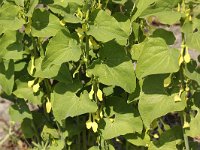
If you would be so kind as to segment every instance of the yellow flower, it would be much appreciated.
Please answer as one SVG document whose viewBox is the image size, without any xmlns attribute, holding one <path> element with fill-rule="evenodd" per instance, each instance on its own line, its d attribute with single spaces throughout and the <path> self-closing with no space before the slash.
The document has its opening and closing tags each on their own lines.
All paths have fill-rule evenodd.
<svg viewBox="0 0 200 150">
<path fill-rule="evenodd" d="M 92 99 L 93 99 L 94 89 L 93 91 L 93 87 L 92 85 L 91 91 L 89 93 L 89 98 Z"/>
<path fill-rule="evenodd" d="M 34 84 L 35 80 L 30 80 L 32 81 L 28 81 L 28 87 L 31 88 Z"/>
<path fill-rule="evenodd" d="M 101 90 L 99 88 L 97 92 L 97 96 L 99 100 L 99 101 L 103 101 L 103 94 Z"/>
<path fill-rule="evenodd" d="M 46 103 L 46 109 L 47 113 L 50 113 L 52 106 L 50 101 L 48 100 Z"/>
<path fill-rule="evenodd" d="M 39 91 L 39 87 L 40 87 L 39 83 L 38 83 L 34 85 L 33 88 L 33 92 L 35 93 Z"/>
</svg>

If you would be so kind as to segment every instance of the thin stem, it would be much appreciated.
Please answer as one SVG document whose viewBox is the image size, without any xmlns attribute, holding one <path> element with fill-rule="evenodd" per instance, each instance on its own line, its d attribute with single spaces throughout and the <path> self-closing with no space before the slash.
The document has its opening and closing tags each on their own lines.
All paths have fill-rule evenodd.
<svg viewBox="0 0 200 150">
<path fill-rule="evenodd" d="M 12 135 L 8 134 L 0 141 L 0 146 L 2 146 L 5 141 Z"/>
<path fill-rule="evenodd" d="M 181 85 L 182 87 L 181 88 L 185 89 L 184 74 L 183 69 L 183 65 L 182 63 L 180 67 L 180 71 Z M 182 127 L 184 140 L 186 150 L 190 150 L 189 145 L 188 138 L 185 132 L 185 129 L 183 128 Z M 184 112 L 185 114 L 184 110 L 181 114 L 181 124 L 184 125 Z M 185 46 L 185 37 L 184 33 L 183 32 L 182 35 L 182 44 L 183 42 Z M 184 48 L 184 54 L 185 52 L 185 47 Z"/>
<path fill-rule="evenodd" d="M 89 36 L 87 34 L 85 35 L 86 39 L 85 52 L 86 56 L 85 56 L 87 60 L 86 67 L 88 66 L 89 62 Z"/>
<path fill-rule="evenodd" d="M 83 150 L 87 150 L 87 146 L 86 137 L 86 129 L 84 129 L 82 133 L 83 135 L 82 134 L 83 146 Z M 85 121 L 85 116 L 84 118 L 84 123 Z"/>
<path fill-rule="evenodd" d="M 33 121 L 31 121 L 31 125 L 35 133 L 36 138 L 38 143 L 41 144 L 40 138 L 37 130 L 35 125 Z"/>
<path fill-rule="evenodd" d="M 184 138 L 186 150 L 190 150 L 189 146 L 188 137 L 184 132 Z"/>
<path fill-rule="evenodd" d="M 88 139 L 87 139 L 89 147 L 91 144 L 90 143 L 91 135 L 89 131 L 88 134 Z"/>
<path fill-rule="evenodd" d="M 78 134 L 77 143 L 77 150 L 80 150 L 80 142 L 81 142 L 80 138 L 80 134 Z M 79 126 L 79 117 L 77 117 L 77 123 Z"/>
<path fill-rule="evenodd" d="M 188 139 L 188 137 L 185 132 L 185 129 L 183 128 L 182 127 L 184 140 L 186 150 L 190 150 Z M 184 124 L 184 112 L 182 112 L 181 115 L 181 123 L 183 127 Z"/>
</svg>

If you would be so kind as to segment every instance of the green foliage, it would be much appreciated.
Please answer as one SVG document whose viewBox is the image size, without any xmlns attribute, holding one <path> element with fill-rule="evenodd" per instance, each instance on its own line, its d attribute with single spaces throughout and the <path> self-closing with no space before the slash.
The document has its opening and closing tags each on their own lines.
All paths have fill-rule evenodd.
<svg viewBox="0 0 200 150">
<path fill-rule="evenodd" d="M 95 149 L 135 149 L 163 150 L 180 149 L 196 149 L 197 144 L 193 142 L 193 138 L 200 136 L 199 128 L 200 122 L 200 113 L 199 92 L 200 80 L 199 61 L 190 57 L 191 50 L 200 51 L 200 27 L 199 12 L 200 4 L 198 0 L 0 0 L 0 74 L 1 96 L 13 101 L 9 111 L 11 120 L 16 123 L 20 123 L 23 134 L 33 149 L 57 150 L 68 149 L 80 150 Z M 178 49 L 173 46 L 178 40 L 176 35 L 167 28 L 174 26 L 180 28 L 181 42 Z"/>
</svg>

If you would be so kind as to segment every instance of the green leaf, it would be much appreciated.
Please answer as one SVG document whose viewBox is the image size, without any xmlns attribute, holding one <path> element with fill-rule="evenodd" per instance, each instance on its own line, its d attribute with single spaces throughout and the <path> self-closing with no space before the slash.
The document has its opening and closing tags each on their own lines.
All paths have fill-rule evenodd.
<svg viewBox="0 0 200 150">
<path fill-rule="evenodd" d="M 127 134 L 124 136 L 127 141 L 134 145 L 139 146 L 144 146 L 144 147 L 148 146 L 148 145 L 150 142 L 150 138 L 148 134 L 146 133 L 147 134 L 143 133 L 141 134 L 135 133 L 129 133 L 131 134 Z"/>
<path fill-rule="evenodd" d="M 78 61 L 80 57 L 81 53 L 81 49 L 79 45 L 78 45 L 76 40 L 72 38 L 70 34 L 66 31 L 64 30 L 60 30 L 62 31 L 58 32 L 56 36 L 51 39 L 47 47 L 46 54 L 46 55 L 42 63 L 42 69 L 44 69 L 50 67 L 55 64 L 56 65 L 60 65 L 65 62 L 72 61 Z"/>
<path fill-rule="evenodd" d="M 65 147 L 65 143 L 66 144 L 64 140 L 59 140 L 61 139 L 57 140 L 54 139 L 54 143 L 50 145 L 50 146 L 49 150 L 55 150 L 56 149 L 61 150 Z"/>
<path fill-rule="evenodd" d="M 200 85 L 200 69 L 197 65 L 197 63 L 193 60 L 190 61 L 190 62 L 186 64 L 184 71 L 185 75 L 190 79 L 194 80 L 195 81 Z"/>
<path fill-rule="evenodd" d="M 194 137 L 192 138 L 197 137 L 200 135 L 199 127 L 200 125 L 200 114 L 198 111 L 198 114 L 193 118 L 191 118 L 190 125 L 189 129 L 186 129 L 186 132 L 187 136 Z"/>
<path fill-rule="evenodd" d="M 99 11 L 94 11 L 91 15 L 90 21 L 93 22 L 90 26 L 88 31 L 87 32 L 88 35 L 92 35 L 96 40 L 103 42 L 107 42 L 114 39 L 121 45 L 125 45 L 127 43 L 128 35 L 121 29 L 120 25 L 116 19 L 108 14 L 108 13 L 102 10 L 97 10 Z"/>
<path fill-rule="evenodd" d="M 105 124 L 105 128 L 104 128 L 101 130 L 103 138 L 107 140 L 107 139 L 111 139 L 118 136 L 123 135 L 134 132 L 141 131 L 142 125 L 141 119 L 138 117 L 134 117 L 134 115 L 130 113 L 126 113 L 128 114 L 116 114 L 113 122 L 108 118 L 104 118 Z"/>
<path fill-rule="evenodd" d="M 21 98 L 27 100 L 31 103 L 36 105 L 40 105 L 42 104 L 42 100 L 43 94 L 41 91 L 36 93 L 34 93 L 32 88 L 30 87 L 28 87 L 28 80 L 27 82 L 23 82 L 19 80 L 16 80 L 17 89 L 12 93 L 17 96 L 19 98 Z"/>
<path fill-rule="evenodd" d="M 16 5 L 23 7 L 24 7 L 24 0 L 14 0 Z"/>
<path fill-rule="evenodd" d="M 179 94 L 178 93 L 174 93 L 170 95 L 167 95 L 165 91 L 163 86 L 164 80 L 166 77 L 167 76 L 159 75 L 155 75 L 153 76 L 149 76 L 146 78 L 145 79 L 142 87 L 142 91 L 143 91 L 140 96 L 139 104 L 138 108 L 144 124 L 147 128 L 150 128 L 150 124 L 151 124 L 153 120 L 167 114 L 168 113 L 178 111 L 182 111 L 186 107 L 186 103 L 185 96 L 186 93 L 182 93 L 181 98 L 182 100 L 179 102 L 175 102 L 174 99 L 175 96 Z"/>
<path fill-rule="evenodd" d="M 126 0 L 112 0 L 112 2 L 118 4 L 122 4 L 122 5 L 128 1 Z"/>
<path fill-rule="evenodd" d="M 200 51 L 200 31 L 195 32 L 193 33 L 194 32 L 186 34 L 186 44 L 190 49 L 194 49 L 195 50 Z"/>
<path fill-rule="evenodd" d="M 181 13 L 174 11 L 163 11 L 161 12 L 153 13 L 143 16 L 140 17 L 142 18 L 146 18 L 151 16 L 155 16 L 159 21 L 160 23 L 172 25 L 176 23 L 178 23 L 181 18 Z"/>
<path fill-rule="evenodd" d="M 143 18 L 147 19 L 149 17 L 156 17 L 159 21 L 160 23 L 167 24 L 171 25 L 176 23 L 179 22 L 180 19 L 182 14 L 181 13 L 174 10 L 174 8 L 176 8 L 178 3 L 180 3 L 180 0 L 157 0 L 156 2 L 151 5 L 141 13 L 140 17 Z"/>
<path fill-rule="evenodd" d="M 178 93 L 170 96 L 162 94 L 142 94 L 140 98 L 139 105 L 139 110 L 142 118 L 145 125 L 145 126 L 149 128 L 152 121 L 155 119 L 167 114 L 168 113 L 177 111 L 181 111 L 184 110 L 185 106 L 185 102 L 181 101 L 182 102 L 175 102 L 174 99 L 175 95 L 179 94 Z"/>
<path fill-rule="evenodd" d="M 68 66 L 66 64 L 58 65 L 51 65 L 53 66 L 49 68 L 45 68 L 44 70 L 41 69 L 42 61 L 43 60 L 40 56 L 40 58 L 35 59 L 35 69 L 32 76 L 34 77 L 47 78 L 52 78 L 61 82 L 68 83 L 72 83 L 72 78 L 70 73 L 69 70 Z M 28 71 L 30 75 L 31 62 L 29 62 Z"/>
<path fill-rule="evenodd" d="M 31 32 L 33 36 L 40 37 L 44 37 L 55 36 L 57 33 L 61 28 L 60 22 L 58 18 L 49 12 L 45 9 L 35 9 L 33 13 L 32 20 L 32 27 Z"/>
<path fill-rule="evenodd" d="M 175 127 L 173 128 L 169 130 L 168 130 L 161 135 L 159 140 L 157 141 L 152 142 L 149 146 L 149 150 L 169 150 L 176 149 L 176 146 L 181 144 L 183 132 L 182 134 L 182 128 L 180 127 Z"/>
<path fill-rule="evenodd" d="M 75 3 L 81 5 L 85 4 L 84 3 L 84 1 L 82 0 L 70 0 L 64 1 L 58 0 L 54 0 L 54 4 L 57 4 L 58 6 L 58 4 L 62 6 L 64 6 L 70 3 Z"/>
<path fill-rule="evenodd" d="M 18 32 L 14 31 L 6 31 L 2 36 L 1 38 L 0 36 L 0 50 L 1 48 L 0 54 L 0 58 L 3 58 L 7 60 L 12 59 L 22 59 L 23 57 L 23 52 L 24 54 L 23 50 L 22 39 L 22 34 Z"/>
<path fill-rule="evenodd" d="M 45 141 L 48 140 L 50 135 L 55 139 L 58 139 L 59 138 L 59 134 L 57 130 L 54 128 L 50 126 L 45 125 L 42 130 L 41 135 L 44 141 L 45 139 Z"/>
<path fill-rule="evenodd" d="M 17 101 L 19 102 L 13 105 L 9 108 L 9 114 L 11 118 L 11 120 L 17 123 L 22 123 L 25 118 L 33 119 L 32 118 L 32 116 L 28 107 L 25 101 L 20 99 Z"/>
<path fill-rule="evenodd" d="M 63 18 L 64 21 L 68 23 L 82 23 L 82 20 L 76 16 L 74 15 L 79 7 L 81 6 L 75 3 L 70 3 L 67 5 L 66 6 L 62 4 L 56 4 L 58 3 L 50 5 L 49 6 L 49 7 L 51 10 L 52 11 L 55 13 L 60 14 Z"/>
<path fill-rule="evenodd" d="M 5 90 L 6 94 L 10 95 L 12 92 L 14 84 L 14 64 L 13 60 L 5 61 L 7 60 L 0 62 L 0 84 L 4 92 Z"/>
<path fill-rule="evenodd" d="M 131 57 L 133 60 L 138 60 L 141 54 L 143 49 L 144 49 L 145 42 L 141 42 L 143 43 L 135 44 L 132 46 L 130 51 Z"/>
<path fill-rule="evenodd" d="M 53 112 L 54 115 L 56 120 L 60 122 L 62 120 L 68 117 L 72 117 L 87 113 L 95 112 L 97 110 L 97 106 L 96 103 L 91 101 L 87 92 L 85 92 L 79 97 L 78 98 L 74 92 L 74 90 L 70 91 L 69 88 L 73 88 L 73 85 L 68 85 L 68 87 L 64 84 L 57 84 L 55 88 L 54 95 L 54 101 L 52 106 Z"/>
<path fill-rule="evenodd" d="M 141 133 L 143 128 L 141 119 L 138 112 L 135 109 L 134 111 L 133 105 L 129 104 L 127 104 L 125 100 L 121 98 L 114 96 L 113 97 L 109 97 L 106 102 L 106 107 L 105 112 L 106 112 L 108 116 L 113 116 L 115 117 L 108 118 L 104 118 L 100 123 L 100 129 L 105 140 L 106 139 L 110 139 L 118 136 L 127 134 L 128 133 L 138 132 Z"/>
<path fill-rule="evenodd" d="M 49 68 L 45 68 L 43 71 L 41 68 L 42 63 L 43 59 L 40 57 L 36 59 L 35 59 L 34 63 L 35 67 L 35 69 L 32 76 L 34 77 L 49 78 L 55 77 L 57 75 L 60 68 L 60 65 L 51 65 L 53 66 Z M 28 71 L 30 75 L 31 74 L 30 69 L 31 71 L 31 66 L 32 64 L 30 60 L 28 67 Z"/>
<path fill-rule="evenodd" d="M 115 17 L 115 18 L 118 22 L 120 26 L 120 27 L 128 36 L 131 32 L 131 23 L 129 18 L 123 14 L 121 13 L 116 13 L 112 16 L 114 17 Z"/>
<path fill-rule="evenodd" d="M 100 55 L 100 59 L 93 64 L 90 68 L 86 70 L 88 75 L 92 75 L 92 74 L 98 77 L 99 82 L 100 82 L 107 85 L 113 85 L 122 87 L 124 90 L 130 93 L 133 92 L 136 86 L 136 80 L 132 62 L 131 61 L 127 55 L 123 47 L 119 45 L 115 42 L 113 41 L 109 41 L 111 42 L 106 43 L 100 51 L 99 53 Z"/>
<path fill-rule="evenodd" d="M 99 147 L 97 146 L 93 146 L 88 149 L 89 150 L 99 150 Z"/>
<path fill-rule="evenodd" d="M 139 79 L 152 74 L 160 74 L 177 72 L 179 70 L 179 66 L 178 62 L 179 58 L 179 52 L 177 49 L 169 48 L 166 44 L 164 40 L 160 38 L 151 38 L 147 40 L 144 46 L 140 56 L 137 63 L 136 68 L 136 74 Z"/>
<path fill-rule="evenodd" d="M 31 17 L 33 13 L 35 8 L 38 4 L 39 0 L 30 0 L 30 5 L 29 6 L 28 13 L 26 15 L 29 17 Z"/>
<path fill-rule="evenodd" d="M 22 27 L 24 23 L 24 21 L 20 18 L 18 18 L 18 14 L 20 10 L 20 7 L 17 6 L 10 3 L 5 3 L 1 6 L 0 7 L 0 25 L 3 30 L 4 33 L 7 30 L 17 30 L 21 28 L 22 28 Z"/>
<path fill-rule="evenodd" d="M 157 28 L 159 29 L 157 29 L 153 32 L 152 37 L 159 37 L 165 40 L 166 44 L 169 45 L 173 45 L 176 39 L 173 33 L 173 32 L 165 30 L 166 29 Z"/>
<path fill-rule="evenodd" d="M 159 0 L 138 0 L 136 5 L 137 9 L 137 10 L 133 16 L 132 15 L 131 21 L 133 21 L 141 15 L 144 10 L 148 8 L 149 5 L 154 3 L 155 2 Z"/>
<path fill-rule="evenodd" d="M 25 118 L 21 124 L 21 128 L 23 133 L 26 139 L 27 138 L 33 138 L 34 135 L 36 135 L 33 125 L 33 121 L 31 119 L 27 118 Z"/>
</svg>

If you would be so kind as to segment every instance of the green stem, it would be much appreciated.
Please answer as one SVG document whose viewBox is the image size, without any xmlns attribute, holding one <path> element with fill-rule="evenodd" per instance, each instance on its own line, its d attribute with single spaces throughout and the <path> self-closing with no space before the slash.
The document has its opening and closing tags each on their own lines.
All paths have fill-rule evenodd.
<svg viewBox="0 0 200 150">
<path fill-rule="evenodd" d="M 87 146 L 86 137 L 86 129 L 84 129 L 82 133 L 83 135 L 82 136 L 83 146 L 83 150 L 87 150 Z M 84 118 L 84 123 L 85 121 L 85 116 Z"/>
<path fill-rule="evenodd" d="M 12 135 L 8 134 L 0 141 L 0 148 L 6 140 Z"/>
<path fill-rule="evenodd" d="M 81 142 L 80 138 L 80 134 L 78 134 L 77 143 L 77 150 L 80 150 L 80 142 Z M 79 117 L 77 117 L 77 123 L 79 126 Z"/>
<path fill-rule="evenodd" d="M 44 83 L 47 91 L 47 95 L 48 93 L 50 96 L 51 90 L 51 85 L 48 79 L 44 79 Z"/>
<path fill-rule="evenodd" d="M 190 150 L 189 146 L 188 137 L 184 132 L 184 138 L 186 150 Z"/>
<path fill-rule="evenodd" d="M 37 40 L 39 47 L 40 56 L 43 57 L 44 57 L 45 53 L 45 52 L 42 46 L 42 40 L 43 39 L 39 38 Z"/>
<path fill-rule="evenodd" d="M 85 38 L 86 36 L 86 40 L 85 51 L 85 55 L 87 56 L 85 56 L 87 60 L 86 67 L 88 66 L 89 62 L 89 37 L 86 33 Z"/>
<path fill-rule="evenodd" d="M 33 36 L 31 34 L 31 38 L 33 43 L 33 56 L 36 57 L 38 56 L 37 49 L 37 44 Z"/>
<path fill-rule="evenodd" d="M 40 138 L 37 130 L 35 125 L 33 121 L 32 120 L 31 125 L 33 129 L 38 143 L 41 144 Z"/>
<path fill-rule="evenodd" d="M 90 141 L 91 135 L 89 131 L 88 132 L 88 137 L 87 142 L 88 140 L 88 146 L 92 145 L 90 143 Z"/>
<path fill-rule="evenodd" d="M 182 127 L 184 140 L 185 146 L 185 150 L 190 150 L 188 139 L 188 137 L 185 132 L 185 129 L 183 128 Z M 182 112 L 181 115 L 181 123 L 183 127 L 184 124 L 184 112 Z"/>
<path fill-rule="evenodd" d="M 181 64 L 180 69 L 180 75 L 181 81 L 182 89 L 185 89 L 184 75 L 183 68 L 183 64 Z M 183 128 L 182 127 L 184 140 L 186 150 L 190 150 L 189 145 L 188 138 L 185 132 L 185 129 Z M 181 123 L 183 127 L 184 123 L 184 118 L 185 120 L 184 116 L 184 112 L 185 114 L 184 110 L 181 114 Z M 183 32 L 182 34 L 182 43 L 186 44 L 185 43 L 185 36 Z M 184 54 L 185 52 L 185 47 L 184 49 Z"/>
<path fill-rule="evenodd" d="M 129 144 L 127 140 L 126 142 L 126 150 L 130 149 L 129 148 Z"/>
</svg>

